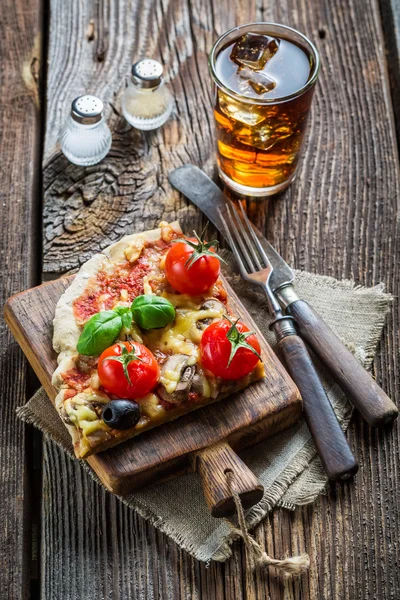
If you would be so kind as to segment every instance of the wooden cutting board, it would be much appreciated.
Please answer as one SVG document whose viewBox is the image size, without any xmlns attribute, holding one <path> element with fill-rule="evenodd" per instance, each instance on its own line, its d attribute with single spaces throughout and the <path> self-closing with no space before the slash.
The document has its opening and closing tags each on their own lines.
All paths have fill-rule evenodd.
<svg viewBox="0 0 400 600">
<path fill-rule="evenodd" d="M 150 484 L 156 483 L 186 471 L 194 470 L 198 462 L 203 473 L 208 469 L 213 477 L 220 454 L 216 453 L 206 454 L 206 448 L 222 448 L 220 442 L 227 442 L 236 451 L 253 444 L 294 424 L 301 415 L 301 401 L 298 390 L 230 286 L 225 282 L 234 314 L 241 316 L 250 328 L 258 332 L 266 374 L 265 379 L 226 399 L 195 411 L 172 422 L 160 426 L 118 446 L 88 458 L 88 462 L 109 490 L 118 494 L 123 495 Z M 55 401 L 56 391 L 51 382 L 52 374 L 56 367 L 56 355 L 52 348 L 53 320 L 56 304 L 59 298 L 72 281 L 73 275 L 38 286 L 9 298 L 5 306 L 5 318 L 11 330 L 35 371 L 51 400 Z M 192 460 L 194 456 L 201 457 L 199 461 Z"/>
</svg>

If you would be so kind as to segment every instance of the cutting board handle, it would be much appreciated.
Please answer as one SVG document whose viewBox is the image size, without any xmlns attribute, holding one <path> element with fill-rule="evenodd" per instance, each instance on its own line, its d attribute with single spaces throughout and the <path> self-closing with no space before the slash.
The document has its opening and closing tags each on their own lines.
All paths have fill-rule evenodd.
<svg viewBox="0 0 400 600">
<path fill-rule="evenodd" d="M 195 453 L 192 457 L 194 466 L 202 481 L 204 496 L 212 516 L 218 518 L 232 516 L 236 511 L 233 497 L 229 490 L 226 475 L 227 471 L 233 471 L 235 485 L 243 506 L 246 509 L 258 503 L 262 498 L 264 490 L 258 479 L 226 442 L 220 442 Z"/>
</svg>

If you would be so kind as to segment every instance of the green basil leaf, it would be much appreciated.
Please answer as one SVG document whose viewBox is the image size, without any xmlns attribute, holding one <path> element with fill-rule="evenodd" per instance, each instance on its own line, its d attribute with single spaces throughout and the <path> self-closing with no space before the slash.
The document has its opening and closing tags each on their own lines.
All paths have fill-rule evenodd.
<svg viewBox="0 0 400 600">
<path fill-rule="evenodd" d="M 122 316 L 122 320 L 123 326 L 127 329 L 129 329 L 131 325 L 132 321 L 132 313 L 129 309 L 129 312 L 124 313 Z"/>
<path fill-rule="evenodd" d="M 78 341 L 77 348 L 78 352 L 83 355 L 93 356 L 101 354 L 107 348 L 112 345 L 122 328 L 122 317 L 116 312 L 111 309 L 106 311 L 102 311 L 92 316 L 85 325 Z"/>
<path fill-rule="evenodd" d="M 131 308 L 129 307 L 125 307 L 117 306 L 114 310 L 116 313 L 120 315 L 122 319 L 122 323 L 125 328 L 128 329 L 130 328 L 132 321 L 132 315 Z"/>
<path fill-rule="evenodd" d="M 142 328 L 147 330 L 150 329 L 163 327 L 175 319 L 175 310 L 173 305 L 165 298 L 153 295 L 146 295 L 148 294 L 139 296 L 133 301 L 131 309 L 135 322 Z"/>
<path fill-rule="evenodd" d="M 126 313 L 131 311 L 130 307 L 120 306 L 116 306 L 113 310 L 113 311 L 122 316 L 122 315 L 126 314 Z"/>
</svg>

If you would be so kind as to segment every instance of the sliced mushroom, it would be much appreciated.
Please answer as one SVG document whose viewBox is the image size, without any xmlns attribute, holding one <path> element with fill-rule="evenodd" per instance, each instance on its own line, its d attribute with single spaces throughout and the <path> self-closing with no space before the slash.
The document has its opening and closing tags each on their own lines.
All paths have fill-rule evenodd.
<svg viewBox="0 0 400 600">
<path fill-rule="evenodd" d="M 195 366 L 187 366 L 183 371 L 180 379 L 177 385 L 175 390 L 175 394 L 183 394 L 187 396 L 191 388 L 193 379 L 195 374 Z"/>
<path fill-rule="evenodd" d="M 204 302 L 200 308 L 200 310 L 210 310 L 219 312 L 222 316 L 226 309 L 224 305 L 219 301 L 214 298 L 210 298 Z M 197 320 L 196 327 L 203 331 L 208 325 L 216 319 L 210 318 L 206 318 L 198 321 Z"/>
<path fill-rule="evenodd" d="M 209 298 L 204 302 L 200 308 L 202 310 L 214 310 L 222 312 L 226 310 L 226 309 L 225 305 L 218 300 L 214 298 Z"/>
<path fill-rule="evenodd" d="M 161 373 L 161 381 L 164 378 L 171 381 L 178 381 L 180 377 L 175 377 L 175 375 L 181 375 L 184 368 L 188 366 L 189 356 L 184 354 L 171 354 L 162 366 Z"/>
<path fill-rule="evenodd" d="M 168 358 L 161 368 L 160 384 L 157 389 L 158 393 L 164 401 L 174 404 L 178 404 L 187 400 L 195 373 L 195 367 L 188 364 L 190 357 L 182 354 L 174 354 Z"/>
<path fill-rule="evenodd" d="M 197 366 L 195 374 L 192 381 L 191 392 L 193 392 L 204 398 L 210 398 L 211 392 L 210 385 L 201 368 Z"/>
</svg>

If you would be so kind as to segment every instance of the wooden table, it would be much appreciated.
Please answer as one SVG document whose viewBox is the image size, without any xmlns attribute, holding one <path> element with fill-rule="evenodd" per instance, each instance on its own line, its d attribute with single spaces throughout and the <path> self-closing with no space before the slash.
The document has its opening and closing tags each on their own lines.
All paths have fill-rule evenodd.
<svg viewBox="0 0 400 600">
<path fill-rule="evenodd" d="M 297 181 L 279 199 L 250 204 L 251 216 L 294 267 L 372 285 L 382 281 L 395 296 L 399 293 L 399 181 L 395 118 L 399 127 L 399 1 L 288 0 L 282 3 L 214 0 L 79 0 L 3 0 L 0 10 L 2 60 L 0 110 L 1 164 L 0 185 L 2 222 L 0 242 L 4 297 L 76 267 L 94 251 L 135 228 L 152 227 L 161 219 L 180 218 L 184 226 L 200 226 L 198 213 L 167 183 L 168 170 L 190 161 L 214 173 L 211 86 L 207 71 L 207 53 L 214 38 L 235 24 L 259 20 L 283 22 L 299 29 L 316 42 L 322 56 L 322 70 L 313 107 L 310 132 Z M 256 537 L 274 557 L 307 549 L 311 558 L 310 575 L 285 585 L 272 574 L 251 574 L 242 545 L 235 544 L 233 558 L 224 564 L 202 565 L 103 490 L 51 443 L 42 442 L 39 434 L 16 420 L 14 410 L 32 393 L 36 384 L 18 347 L 2 323 L 1 391 L 1 495 L 0 598 L 20 599 L 30 596 L 47 600 L 108 599 L 228 600 L 261 599 L 334 600 L 396 599 L 400 597 L 399 420 L 390 432 L 373 431 L 355 415 L 348 437 L 361 466 L 355 483 L 333 486 L 326 497 L 295 512 L 276 510 L 256 529 Z M 144 54 L 164 60 L 177 102 L 176 115 L 162 130 L 146 134 L 131 130 L 120 116 L 120 95 L 132 60 Z M 112 152 L 102 164 L 85 170 L 69 165 L 58 149 L 57 138 L 73 97 L 85 92 L 97 93 L 104 101 L 113 136 Z M 399 398 L 399 303 L 394 302 L 375 362 L 376 377 L 390 396 Z"/>
</svg>

